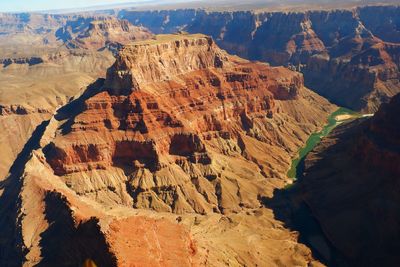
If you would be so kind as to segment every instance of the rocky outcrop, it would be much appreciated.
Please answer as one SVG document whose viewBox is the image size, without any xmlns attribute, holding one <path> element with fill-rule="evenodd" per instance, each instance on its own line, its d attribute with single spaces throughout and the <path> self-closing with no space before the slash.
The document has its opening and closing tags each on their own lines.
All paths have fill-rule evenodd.
<svg viewBox="0 0 400 267">
<path fill-rule="evenodd" d="M 0 181 L 5 178 L 13 162 L 35 128 L 46 118 L 46 121 L 53 114 L 57 106 L 64 105 L 96 79 L 105 76 L 107 68 L 116 60 L 110 51 L 115 53 L 122 44 L 152 36 L 145 28 L 133 26 L 126 21 L 107 16 L 89 15 L 65 15 L 21 14 L 7 14 L 1 13 L 0 19 L 0 125 L 4 126 L 0 138 L 0 148 L 4 153 L 0 166 Z M 78 45 L 70 46 L 69 44 L 78 40 L 82 41 Z"/>
<path fill-rule="evenodd" d="M 101 92 L 85 100 L 80 113 L 65 120 L 55 138 L 43 148 L 46 158 L 56 175 L 65 176 L 70 186 L 82 194 L 86 193 L 105 204 L 124 203 L 135 207 L 180 213 L 195 212 L 203 214 L 213 212 L 230 212 L 258 206 L 258 194 L 267 192 L 273 188 L 261 189 L 259 184 L 264 178 L 284 182 L 291 155 L 305 139 L 307 135 L 318 127 L 333 106 L 322 107 L 320 99 L 303 87 L 302 75 L 283 68 L 274 68 L 264 64 L 256 64 L 231 56 L 219 49 L 211 38 L 204 35 L 160 35 L 154 40 L 139 42 L 127 46 L 120 52 L 114 65 L 109 69 L 104 86 Z M 100 183 L 108 183 L 103 176 L 115 167 L 124 169 L 125 175 L 119 176 L 112 184 L 112 188 L 120 188 L 113 197 L 99 199 L 92 193 L 99 190 L 106 194 L 108 185 L 102 189 Z M 236 175 L 235 166 L 225 166 L 224 157 L 241 158 L 243 164 L 255 167 L 247 181 Z M 261 142 L 280 147 L 272 157 L 274 164 L 254 149 Z M 305 126 L 301 129 L 293 125 L 293 131 L 297 131 L 300 139 L 292 140 L 291 133 L 287 136 L 279 130 L 279 125 L 285 123 L 287 129 L 295 122 Z M 82 180 L 82 173 L 94 172 L 103 181 L 99 183 Z M 287 118 L 293 112 L 302 112 L 303 116 Z M 127 189 L 117 184 L 124 181 L 129 185 Z M 89 189 L 81 189 L 82 183 Z M 312 101 L 314 106 L 305 107 Z M 255 189 L 244 191 L 244 187 Z"/>
<path fill-rule="evenodd" d="M 0 216 L 0 244 L 5 254 L 0 255 L 0 263 L 6 265 L 11 261 L 22 262 L 28 265 L 45 264 L 53 265 L 57 259 L 69 266 L 85 262 L 94 262 L 99 265 L 122 266 L 139 263 L 144 265 L 215 266 L 222 264 L 242 265 L 249 263 L 268 266 L 277 261 L 284 265 L 301 264 L 318 264 L 306 247 L 296 242 L 297 235 L 286 230 L 273 216 L 271 211 L 261 207 L 261 199 L 287 183 L 286 173 L 292 157 L 309 136 L 323 125 L 327 117 L 336 107 L 304 87 L 302 75 L 282 67 L 271 67 L 267 64 L 250 62 L 230 55 L 218 47 L 209 36 L 180 34 L 159 37 L 153 40 L 140 41 L 123 48 L 104 80 L 100 79 L 79 96 L 63 107 L 35 134 L 2 186 L 4 190 L 0 195 L 0 212 L 10 216 Z M 284 256 L 276 252 L 273 247 L 288 251 Z"/>
<path fill-rule="evenodd" d="M 371 43 L 369 47 L 345 61 L 331 61 L 321 58 L 316 57 L 309 61 L 308 67 L 304 72 L 306 76 L 313 77 L 310 86 L 314 88 L 325 88 L 327 91 L 316 89 L 317 92 L 329 98 L 333 101 L 342 105 L 367 112 L 375 112 L 382 102 L 385 103 L 389 101 L 390 97 L 398 93 L 399 81 L 399 65 L 398 56 L 400 45 L 396 44 L 388 44 L 377 41 Z M 323 72 L 330 73 L 333 75 L 328 78 L 320 73 Z M 338 85 L 336 81 L 345 81 Z M 350 91 L 354 91 L 353 93 L 349 94 Z"/>
<path fill-rule="evenodd" d="M 1 218 L 0 223 L 1 249 L 0 263 L 5 266 L 25 265 L 62 266 L 83 266 L 85 262 L 93 263 L 98 266 L 123 266 L 139 262 L 145 265 L 170 264 L 178 264 L 182 266 L 198 265 L 197 247 L 184 226 L 178 225 L 171 220 L 159 217 L 155 218 L 147 216 L 135 216 L 128 210 L 123 210 L 124 216 L 107 212 L 95 203 L 80 197 L 57 179 L 47 168 L 43 168 L 43 155 L 37 151 L 32 152 L 25 165 L 14 168 L 14 172 L 8 178 L 4 193 L 0 197 L 1 207 L 0 212 L 8 215 Z M 19 180 L 18 173 L 22 173 Z"/>
<path fill-rule="evenodd" d="M 39 108 L 35 110 L 29 107 L 25 107 L 22 105 L 12 105 L 5 107 L 7 106 L 0 105 L 0 116 L 13 115 L 26 115 L 34 113 L 49 114 L 53 113 L 52 112 L 48 110 Z"/>
<path fill-rule="evenodd" d="M 106 48 L 116 54 L 121 45 L 136 40 L 151 38 L 151 33 L 143 25 L 155 33 L 171 33 L 182 30 L 194 33 L 202 33 L 212 36 L 220 46 L 229 52 L 253 60 L 266 61 L 273 65 L 284 65 L 303 73 L 308 87 L 339 105 L 369 113 L 376 111 L 381 103 L 385 103 L 399 91 L 398 26 L 399 6 L 370 6 L 351 9 L 292 12 L 252 12 L 248 11 L 224 12 L 213 12 L 191 9 L 185 10 L 135 11 L 121 10 L 117 12 L 119 20 L 111 16 L 89 15 L 76 15 L 2 14 L 0 18 L 1 41 L 9 49 L 10 45 L 17 43 L 23 46 L 36 46 L 59 47 L 62 43 L 71 48 L 102 49 Z M 366 60 L 359 62 L 360 57 L 378 59 L 373 61 Z M 7 57 L 6 66 L 10 63 Z M 30 64 L 38 62 L 34 59 Z"/>
<path fill-rule="evenodd" d="M 61 193 L 54 191 L 50 191 L 45 193 L 44 200 L 45 208 L 44 206 L 45 218 L 49 225 L 47 229 L 41 234 L 40 246 L 43 248 L 41 252 L 42 258 L 39 265 L 44 265 L 79 266 L 89 259 L 99 265 L 108 266 L 117 266 L 116 257 L 110 250 L 104 236 L 101 232 L 98 219 L 92 218 L 82 221 L 75 217 L 67 198 Z"/>
<path fill-rule="evenodd" d="M 151 33 L 145 27 L 156 33 L 171 33 L 182 30 L 192 33 L 202 33 L 212 36 L 220 46 L 229 52 L 253 60 L 266 61 L 273 65 L 284 65 L 303 73 L 308 87 L 339 105 L 369 113 L 376 111 L 381 103 L 385 103 L 394 95 L 399 92 L 399 64 L 398 53 L 399 37 L 398 28 L 399 6 L 367 6 L 352 9 L 291 12 L 253 12 L 247 11 L 225 12 L 212 12 L 194 9 L 150 11 L 140 11 L 118 10 L 117 14 L 121 21 L 111 16 L 93 15 L 76 15 L 0 14 L 0 39 L 7 48 L 17 43 L 25 47 L 37 46 L 58 47 L 65 43 L 69 48 L 110 49 L 115 55 L 120 46 L 135 40 L 151 38 Z M 374 57 L 379 61 L 358 61 L 359 57 Z"/>
<path fill-rule="evenodd" d="M 400 91 L 399 79 L 398 36 L 399 15 L 400 9 L 396 6 L 372 6 L 345 10 L 290 12 L 210 12 L 199 10 L 131 11 L 120 11 L 119 16 L 139 25 L 143 25 L 156 33 L 167 33 L 182 30 L 194 33 L 204 33 L 212 36 L 220 46 L 229 52 L 249 59 L 266 61 L 273 65 L 285 65 L 302 72 L 307 86 L 336 103 L 350 108 L 367 112 L 375 112 L 381 103 L 385 103 L 394 95 Z M 360 61 L 360 56 L 368 60 Z"/>
<path fill-rule="evenodd" d="M 67 42 L 68 47 L 100 50 L 105 48 L 109 49 L 115 53 L 124 45 L 134 41 L 149 39 L 153 36 L 148 30 L 142 27 L 138 27 L 134 26 L 126 20 L 119 20 L 113 17 L 112 17 L 101 20 L 95 20 L 91 21 L 86 29 L 82 31 L 73 39 Z"/>
<path fill-rule="evenodd" d="M 210 37 L 196 36 L 184 36 L 181 38 L 179 34 L 175 36 L 163 35 L 159 35 L 156 40 L 145 41 L 139 45 L 126 46 L 118 56 L 116 61 L 107 74 L 107 82 L 106 86 L 110 88 L 110 94 L 118 95 L 123 94 L 129 95 L 132 91 L 141 91 L 140 87 L 149 84 L 171 80 L 174 77 L 195 71 L 204 70 L 210 68 L 223 68 L 224 64 L 229 64 L 227 61 L 227 55 L 220 51 Z M 215 83 L 219 82 L 216 77 Z"/>
<path fill-rule="evenodd" d="M 389 104 L 384 104 L 373 118 L 359 120 L 339 127 L 316 148 L 307 158 L 305 162 L 305 173 L 300 182 L 300 187 L 305 201 L 320 224 L 326 236 L 340 253 L 354 266 L 373 265 L 396 266 L 399 259 L 398 252 L 399 225 L 400 219 L 398 208 L 399 197 L 397 193 L 399 184 L 400 170 L 399 166 L 400 158 L 399 127 L 400 123 L 398 115 L 400 104 L 400 95 L 396 95 Z"/>
<path fill-rule="evenodd" d="M 275 219 L 278 215 L 262 205 L 264 200 L 289 182 L 285 174 L 293 157 L 311 134 L 320 128 L 335 106 L 304 87 L 303 75 L 282 67 L 272 67 L 267 64 L 251 62 L 230 55 L 218 48 L 210 36 L 182 34 L 162 36 L 122 47 L 105 80 L 100 79 L 62 108 L 50 119 L 48 113 L 41 117 L 38 109 L 2 103 L 0 121 L 11 137 L 9 143 L 15 141 L 15 120 L 28 120 L 25 133 L 34 133 L 17 158 L 5 180 L 0 181 L 0 265 L 44 265 L 77 266 L 85 262 L 108 266 L 144 265 L 211 266 L 231 265 L 286 266 L 319 266 L 308 248 L 299 243 L 299 235 Z M 253 46 L 259 59 L 283 63 L 304 72 L 308 84 L 312 65 L 317 72 L 335 73 L 334 79 L 362 85 L 363 90 L 353 98 L 357 101 L 365 96 L 377 99 L 367 109 L 373 109 L 396 89 L 398 61 L 396 40 L 374 33 L 383 27 L 395 37 L 397 17 L 389 14 L 381 28 L 372 13 L 340 11 L 325 12 L 257 14 L 250 12 L 219 13 L 185 10 L 184 14 L 200 16 L 202 20 L 181 17 L 182 11 L 166 11 L 141 14 L 162 14 L 162 31 L 181 29 L 186 23 L 188 28 L 207 30 L 226 48 L 251 58 L 248 48 Z M 398 121 L 396 117 L 398 101 L 395 97 L 393 104 L 383 108 L 370 123 L 363 122 L 345 134 L 338 131 L 310 156 L 307 162 L 306 177 L 312 177 L 324 161 L 318 158 L 324 146 L 332 146 L 331 154 L 349 147 L 353 149 L 325 162 L 323 170 L 336 169 L 324 179 L 303 184 L 304 198 L 315 214 L 328 238 L 353 265 L 390 265 L 397 262 L 397 243 L 392 241 L 397 237 L 396 182 L 390 179 L 398 176 Z M 20 15 L 12 15 L 23 35 L 37 36 L 42 30 L 25 26 L 46 17 L 53 28 L 45 34 L 54 37 L 54 29 L 62 29 L 57 32 L 58 44 L 71 40 L 92 26 L 88 39 L 93 32 L 107 32 L 113 25 L 88 26 L 95 19 L 78 16 L 65 23 L 65 16 Z M 98 67 L 101 61 L 82 62 L 78 52 L 74 50 L 73 62 L 79 62 L 76 68 Z M 335 176 L 348 170 L 347 166 L 356 172 L 343 182 Z M 52 75 L 66 86 L 73 79 Z M 4 68 L 4 72 L 27 65 L 12 64 Z M 57 54 L 51 60 L 62 62 L 64 54 Z M 368 26 L 358 24 L 363 18 L 371 20 Z M 379 88 L 375 96 L 369 93 L 370 87 Z M 293 24 L 289 27 L 279 27 L 288 21 Z M 239 26 L 252 31 L 235 31 Z M 261 42 L 268 48 L 262 53 Z M 63 67 L 55 73 L 66 73 Z M 319 14 L 324 23 L 317 23 Z M 38 39 L 48 43 L 53 39 Z M 34 132 L 31 127 L 40 123 Z"/>
</svg>

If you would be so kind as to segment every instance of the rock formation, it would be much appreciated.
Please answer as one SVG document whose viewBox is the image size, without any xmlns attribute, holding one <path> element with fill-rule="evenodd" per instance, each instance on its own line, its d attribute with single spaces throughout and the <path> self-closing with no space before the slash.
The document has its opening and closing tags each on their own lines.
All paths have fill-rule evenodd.
<svg viewBox="0 0 400 267">
<path fill-rule="evenodd" d="M 164 35 L 157 39 L 125 47 L 120 53 L 114 65 L 109 69 L 103 91 L 85 101 L 82 106 L 82 112 L 64 123 L 54 139 L 44 149 L 47 160 L 57 175 L 68 176 L 72 187 L 81 190 L 82 183 L 88 182 L 80 173 L 91 171 L 104 178 L 103 171 L 113 167 L 122 167 L 129 176 L 119 178 L 128 183 L 128 192 L 119 188 L 110 200 L 131 205 L 127 200 L 131 196 L 135 207 L 182 213 L 188 212 L 207 213 L 212 212 L 237 211 L 243 207 L 258 207 L 257 196 L 260 192 L 263 177 L 283 180 L 290 161 L 290 153 L 295 152 L 298 144 L 323 120 L 330 108 L 320 114 L 311 115 L 306 110 L 302 111 L 304 117 L 296 120 L 310 126 L 299 131 L 297 140 L 281 134 L 278 123 L 287 112 L 284 104 L 303 100 L 303 81 L 301 75 L 282 68 L 271 68 L 264 64 L 255 64 L 231 57 L 217 47 L 211 38 L 202 36 Z M 241 158 L 259 166 L 246 181 L 225 163 L 224 157 Z M 263 156 L 249 152 L 259 142 L 269 143 L 271 147 L 284 145 L 289 151 L 270 156 L 276 164 L 263 163 Z M 91 183 L 84 185 L 86 191 L 103 191 L 107 196 L 109 189 Z M 255 189 L 242 191 L 241 186 Z M 319 102 L 314 95 L 314 102 Z"/>
<path fill-rule="evenodd" d="M 127 11 L 123 10 L 119 13 L 120 17 L 127 19 L 133 23 L 146 26 L 154 33 L 166 33 L 184 30 L 193 33 L 204 33 L 212 36 L 220 46 L 229 52 L 249 59 L 266 61 L 273 65 L 285 65 L 302 72 L 305 78 L 305 84 L 315 91 L 331 100 L 339 105 L 366 112 L 375 112 L 381 103 L 388 102 L 389 98 L 400 92 L 399 77 L 399 26 L 400 8 L 396 6 L 373 6 L 356 8 L 349 10 L 341 10 L 290 12 L 246 12 L 242 11 L 230 12 L 209 12 L 202 10 Z"/>
<path fill-rule="evenodd" d="M 297 235 L 286 230 L 281 223 L 273 219 L 272 211 L 261 206 L 261 199 L 272 194 L 273 189 L 283 187 L 287 182 L 286 172 L 294 155 L 310 134 L 322 126 L 328 116 L 336 107 L 304 87 L 302 75 L 282 67 L 271 67 L 267 64 L 250 62 L 228 54 L 219 48 L 211 38 L 203 35 L 183 35 L 162 35 L 153 40 L 141 41 L 125 46 L 119 53 L 105 80 L 100 79 L 72 102 L 58 110 L 57 114 L 33 135 L 29 144 L 16 161 L 7 180 L 2 183 L 3 192 L 0 198 L 0 213 L 10 215 L 0 217 L 1 264 L 24 262 L 29 265 L 39 264 L 72 266 L 90 259 L 101 266 L 123 266 L 140 262 L 144 265 L 217 266 L 222 264 L 295 265 L 318 264 L 305 246 L 297 243 Z M 57 250 L 53 244 L 63 244 Z"/>
<path fill-rule="evenodd" d="M 321 266 L 317 259 L 336 264 L 347 263 L 352 266 L 396 266 L 398 262 L 399 238 L 398 185 L 400 154 L 399 118 L 400 96 L 395 96 L 389 104 L 383 104 L 375 116 L 343 124 L 310 153 L 304 163 L 304 175 L 284 199 L 278 194 L 292 182 L 285 176 L 292 160 L 311 134 L 319 130 L 336 107 L 307 87 L 341 105 L 366 112 L 372 112 L 400 91 L 400 8 L 396 6 L 371 6 L 344 10 L 285 12 L 213 12 L 201 10 L 134 11 L 116 10 L 105 12 L 116 16 L 93 14 L 61 15 L 33 14 L 0 14 L 0 151 L 0 266 L 82 266 L 83 262 L 106 266 L 154 265 L 171 266 Z M 303 211 L 310 209 L 312 216 L 312 231 L 322 231 L 304 238 L 304 233 L 281 218 L 303 218 Z M 153 36 L 147 28 L 156 33 L 182 32 L 179 34 Z M 217 44 L 229 52 L 257 62 L 252 62 L 229 54 L 219 48 Z M 288 202 L 296 207 L 285 207 Z"/>
<path fill-rule="evenodd" d="M 146 28 L 134 26 L 127 21 L 111 16 L 92 14 L 64 15 L 39 14 L 23 13 L 13 14 L 0 13 L 0 39 L 2 43 L 0 46 L 1 53 L 4 46 L 8 46 L 5 51 L 17 46 L 31 52 L 32 47 L 49 48 L 55 48 L 64 44 L 70 48 L 80 48 L 96 50 L 107 48 L 114 51 L 121 45 L 137 40 L 150 39 L 152 35 Z"/>
<path fill-rule="evenodd" d="M 78 34 L 75 38 L 67 42 L 67 46 L 75 48 L 95 49 L 98 50 L 107 48 L 116 53 L 119 48 L 123 45 L 135 41 L 148 39 L 152 37 L 152 34 L 146 29 L 142 27 L 138 27 L 134 26 L 126 20 L 119 20 L 113 17 L 100 20 L 95 20 L 90 22 L 87 29 Z"/>
<path fill-rule="evenodd" d="M 33 132 L 44 120 L 48 120 L 54 112 L 57 106 L 64 105 L 73 97 L 99 77 L 104 77 L 106 69 L 113 63 L 115 59 L 108 49 L 115 53 L 122 44 L 135 40 L 140 40 L 151 37 L 150 33 L 142 27 L 136 27 L 123 20 L 119 20 L 115 18 L 95 15 L 48 15 L 19 13 L 21 14 L 0 14 L 0 124 L 2 128 L 0 135 L 0 149 L 3 153 L 0 163 L 0 181 L 6 176 L 12 164 Z"/>
<path fill-rule="evenodd" d="M 300 182 L 303 198 L 320 224 L 326 236 L 352 266 L 397 266 L 399 259 L 399 229 L 400 215 L 398 209 L 399 197 L 398 192 L 400 172 L 399 164 L 400 160 L 400 122 L 399 117 L 400 97 L 398 93 L 389 103 L 382 106 L 373 118 L 355 121 L 339 127 L 316 148 L 307 158 L 305 162 L 305 173 Z"/>
<path fill-rule="evenodd" d="M 97 49 L 109 48 L 115 54 L 121 44 L 126 44 L 133 40 L 144 39 L 151 37 L 150 33 L 143 25 L 155 33 L 171 33 L 182 30 L 192 33 L 202 33 L 212 36 L 220 46 L 229 52 L 248 59 L 266 61 L 275 66 L 284 65 L 303 73 L 306 86 L 339 105 L 369 113 L 376 111 L 381 103 L 389 102 L 390 97 L 399 92 L 399 35 L 398 31 L 400 12 L 399 6 L 368 6 L 351 9 L 290 12 L 235 11 L 229 12 L 211 12 L 198 9 L 187 9 L 152 11 L 141 11 L 119 10 L 112 11 L 120 20 L 110 15 L 87 14 L 71 15 L 47 15 L 23 13 L 19 14 L 0 14 L 0 40 L 6 50 L 18 44 L 28 50 L 33 46 L 56 47 L 65 44 L 70 47 Z M 38 59 L 22 57 L 24 58 L 5 58 L 5 64 L 16 62 L 27 61 L 34 64 Z"/>
<path fill-rule="evenodd" d="M 2 54 L 10 63 L 0 67 L 0 124 L 1 128 L 0 139 L 0 149 L 2 153 L 2 159 L 0 163 L 0 180 L 4 179 L 14 161 L 35 129 L 44 121 L 50 118 L 58 106 L 63 105 L 100 76 L 105 76 L 105 69 L 111 65 L 115 59 L 111 53 L 107 51 L 100 52 L 87 50 L 49 49 L 45 51 L 33 49 L 29 51 L 19 51 L 15 56 Z M 34 64 L 29 60 L 25 60 L 33 57 L 40 59 L 40 63 Z M 19 60 L 9 60 L 14 58 Z M 32 56 L 28 57 L 31 52 Z"/>
</svg>

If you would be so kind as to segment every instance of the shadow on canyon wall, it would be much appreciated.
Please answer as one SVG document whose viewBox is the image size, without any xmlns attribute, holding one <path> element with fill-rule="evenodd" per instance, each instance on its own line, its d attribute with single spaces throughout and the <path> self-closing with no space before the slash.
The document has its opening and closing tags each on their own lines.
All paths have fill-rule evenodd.
<svg viewBox="0 0 400 267">
<path fill-rule="evenodd" d="M 45 232 L 41 233 L 41 238 L 40 245 L 42 249 L 41 253 L 43 258 L 38 265 L 42 267 L 49 266 L 82 266 L 87 259 L 90 259 L 99 266 L 108 266 L 112 267 L 117 265 L 115 256 L 109 251 L 108 246 L 103 234 L 101 233 L 97 218 L 92 218 L 88 221 L 77 224 L 73 218 L 72 212 L 68 205 L 67 199 L 57 192 L 47 192 L 45 199 L 45 209 L 46 219 L 50 225 Z"/>
<path fill-rule="evenodd" d="M 3 192 L 0 197 L 0 213 L 6 216 L 0 216 L 0 266 L 22 266 L 24 255 L 24 248 L 20 246 L 23 242 L 23 239 L 21 231 L 21 226 L 19 222 L 19 215 L 21 202 L 19 197 L 19 193 L 22 186 L 24 167 L 31 157 L 31 152 L 39 147 L 40 139 L 50 121 L 44 121 L 34 130 L 31 137 L 17 157 L 10 169 L 8 177 L 5 180 L 0 182 L 0 188 Z"/>
<path fill-rule="evenodd" d="M 348 261 L 332 244 L 325 235 L 318 221 L 313 215 L 311 210 L 307 205 L 302 198 L 301 185 L 299 181 L 304 178 L 303 173 L 305 166 L 305 159 L 303 158 L 298 165 L 297 170 L 298 181 L 289 187 L 282 189 L 275 189 L 272 198 L 262 198 L 261 201 L 264 206 L 273 210 L 275 218 L 276 219 L 283 222 L 285 227 L 291 230 L 299 232 L 299 242 L 309 247 L 312 251 L 313 257 L 328 266 L 339 267 L 349 267 L 350 265 Z"/>
</svg>

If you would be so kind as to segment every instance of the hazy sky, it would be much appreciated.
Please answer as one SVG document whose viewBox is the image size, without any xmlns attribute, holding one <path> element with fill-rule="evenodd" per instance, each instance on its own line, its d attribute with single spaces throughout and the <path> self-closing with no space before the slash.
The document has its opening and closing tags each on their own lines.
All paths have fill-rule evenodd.
<svg viewBox="0 0 400 267">
<path fill-rule="evenodd" d="M 127 3 L 132 3 L 132 7 L 137 6 L 137 7 L 145 5 L 148 6 L 164 4 L 179 3 L 189 4 L 190 2 L 201 3 L 207 3 L 212 7 L 218 4 L 228 6 L 248 5 L 251 3 L 261 5 L 267 5 L 272 3 L 287 4 L 289 3 L 296 4 L 307 2 L 318 3 L 318 4 L 327 3 L 333 4 L 339 2 L 365 3 L 376 2 L 397 2 L 400 0 L 0 0 L 0 12 L 41 11 L 63 9 L 78 9 L 86 7 L 109 5 L 115 5 Z"/>
<path fill-rule="evenodd" d="M 48 10 L 55 9 L 78 8 L 92 6 L 125 3 L 141 3 L 150 1 L 148 0 L 0 0 L 0 12 L 25 11 L 31 11 Z M 159 2 L 164 2 L 160 0 Z M 154 0 L 150 2 L 155 2 Z"/>
</svg>

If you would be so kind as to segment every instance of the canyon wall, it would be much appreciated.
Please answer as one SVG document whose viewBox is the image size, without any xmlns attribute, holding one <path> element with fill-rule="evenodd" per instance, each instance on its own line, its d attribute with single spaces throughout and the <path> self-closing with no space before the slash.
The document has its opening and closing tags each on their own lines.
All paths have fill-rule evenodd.
<svg viewBox="0 0 400 267">
<path fill-rule="evenodd" d="M 211 37 L 201 35 L 176 34 L 158 36 L 154 39 L 123 46 L 105 79 L 100 79 L 68 104 L 58 109 L 56 114 L 35 133 L 2 185 L 4 189 L 0 196 L 0 212 L 9 216 L 0 216 L 0 263 L 22 262 L 28 265 L 42 264 L 73 265 L 86 260 L 109 266 L 123 266 L 139 262 L 150 265 L 211 266 L 247 264 L 269 266 L 278 263 L 285 266 L 298 265 L 319 265 L 307 247 L 298 242 L 298 235 L 286 229 L 262 203 L 262 198 L 271 197 L 274 189 L 281 188 L 290 183 L 285 174 L 290 167 L 291 159 L 311 134 L 321 128 L 327 118 L 337 107 L 304 86 L 302 75 L 283 67 L 272 67 L 264 63 L 255 63 L 230 55 L 218 47 Z M 62 244 L 58 250 L 54 250 L 54 243 Z"/>
<path fill-rule="evenodd" d="M 10 14 L 0 14 L 0 38 L 3 44 L 19 44 L 29 49 L 30 45 L 54 47 L 64 44 L 72 48 L 99 49 L 107 48 L 115 54 L 121 45 L 139 39 L 151 38 L 151 34 L 145 27 L 154 33 L 171 33 L 182 30 L 192 33 L 202 33 L 212 36 L 221 47 L 232 54 L 236 54 L 247 59 L 265 61 L 275 66 L 283 65 L 304 73 L 306 86 L 339 105 L 368 113 L 375 112 L 382 102 L 388 102 L 391 97 L 399 92 L 399 49 L 400 8 L 396 6 L 368 6 L 353 9 L 286 12 L 241 11 L 223 12 L 210 12 L 199 9 L 188 9 L 149 11 L 134 11 L 124 10 L 112 11 L 113 15 L 88 14 L 74 15 Z M 116 20 L 114 15 L 126 20 Z M 33 57 L 29 62 L 36 62 Z M 0 48 L 6 51 L 10 48 Z"/>
<path fill-rule="evenodd" d="M 112 167 L 133 168 L 127 181 L 130 189 L 124 193 L 120 192 L 118 202 L 128 204 L 126 198 L 131 195 L 135 207 L 182 213 L 189 212 L 203 213 L 237 211 L 243 207 L 257 207 L 257 196 L 263 176 L 282 185 L 286 179 L 285 174 L 290 164 L 290 159 L 302 142 L 322 123 L 333 106 L 321 107 L 326 101 L 312 94 L 304 87 L 302 75 L 282 67 L 276 68 L 263 64 L 255 64 L 230 56 L 218 47 L 210 37 L 199 35 L 159 35 L 156 40 L 145 41 L 126 46 L 121 50 L 114 65 L 108 70 L 103 91 L 86 100 L 82 105 L 82 112 L 61 125 L 61 132 L 43 150 L 56 175 L 67 176 L 72 186 L 79 186 L 83 181 L 79 172 L 95 171 L 104 178 L 103 171 Z M 244 166 L 250 162 L 257 165 L 258 171 L 245 181 L 234 167 L 220 165 L 225 157 L 235 159 L 242 158 Z M 268 156 L 255 152 L 254 156 L 250 150 L 266 142 L 276 152 Z M 305 95 L 316 105 L 300 111 L 299 107 L 306 104 Z M 97 188 L 107 195 L 108 188 Z M 242 191 L 241 186 L 254 189 Z M 229 171 L 229 179 L 222 174 Z M 313 109 L 322 109 L 317 115 Z M 299 103 L 292 108 L 289 103 Z M 296 132 L 293 138 L 292 131 Z"/>
<path fill-rule="evenodd" d="M 70 48 L 80 48 L 96 50 L 107 48 L 114 51 L 121 45 L 137 40 L 141 40 L 151 38 L 152 34 L 144 27 L 137 27 L 125 20 L 121 20 L 112 16 L 89 14 L 65 15 L 58 15 L 27 13 L 12 14 L 4 13 L 0 13 L 0 39 L 2 43 L 0 49 L 2 56 L 12 51 L 24 52 L 28 54 L 35 48 L 39 48 L 43 51 L 51 47 L 56 48 L 62 45 L 65 45 Z"/>
<path fill-rule="evenodd" d="M 134 24 L 146 26 L 154 33 L 168 33 L 183 30 L 192 33 L 202 33 L 212 36 L 221 47 L 229 52 L 248 59 L 266 61 L 273 65 L 284 65 L 297 70 L 303 72 L 307 86 L 339 105 L 367 112 L 376 112 L 381 102 L 386 102 L 394 95 L 400 91 L 399 78 L 399 69 L 400 61 L 399 56 L 400 8 L 396 6 L 371 6 L 347 10 L 288 12 L 209 12 L 201 10 L 130 11 L 123 10 L 119 12 L 119 16 L 128 20 Z"/>
<path fill-rule="evenodd" d="M 107 16 L 87 15 L 71 15 L 65 16 L 57 15 L 25 14 L 0 14 L 0 123 L 2 130 L 0 137 L 0 150 L 4 152 L 0 164 L 0 181 L 6 176 L 12 164 L 35 129 L 42 121 L 50 118 L 57 106 L 63 105 L 99 77 L 105 77 L 106 70 L 115 60 L 113 55 L 124 44 L 153 37 L 148 30 L 141 27 L 136 27 L 126 21 Z"/>
<path fill-rule="evenodd" d="M 151 11 L 147 12 L 120 11 L 119 15 L 136 25 L 144 25 L 156 33 L 177 31 L 204 32 L 212 36 L 180 34 L 153 36 L 145 28 L 132 26 L 125 20 L 98 17 L 30 14 L 0 14 L 0 40 L 2 37 L 0 123 L 3 128 L 1 148 L 6 153 L 1 166 L 0 191 L 0 265 L 25 265 L 75 266 L 87 261 L 108 266 L 123 266 L 131 264 L 195 266 L 248 265 L 321 266 L 309 249 L 299 242 L 299 235 L 277 219 L 278 215 L 265 206 L 265 200 L 292 182 L 286 176 L 291 160 L 313 132 L 318 131 L 337 107 L 307 88 L 305 84 L 339 104 L 367 112 L 375 111 L 399 90 L 399 7 L 366 7 L 352 10 L 316 11 L 290 13 L 236 12 L 207 12 L 200 10 Z M 300 181 L 301 197 L 311 209 L 330 242 L 352 265 L 396 265 L 398 249 L 397 178 L 399 174 L 398 96 L 389 105 L 383 105 L 373 119 L 344 125 L 323 141 L 306 159 L 304 180 Z M 10 42 L 31 48 L 14 55 Z M 217 44 L 229 51 L 247 58 L 271 63 L 250 62 L 221 50 Z M 104 73 L 114 58 L 108 50 L 114 53 L 117 61 Z M 270 66 L 285 65 L 290 68 Z"/>
<path fill-rule="evenodd" d="M 148 39 L 153 37 L 153 34 L 144 27 L 137 27 L 125 20 L 120 20 L 114 17 L 111 17 L 103 19 L 97 19 L 90 22 L 86 29 L 80 30 L 79 34 L 74 34 L 77 36 L 71 39 L 72 35 L 67 24 L 61 30 L 63 35 L 68 34 L 71 40 L 67 40 L 66 45 L 72 48 L 79 48 L 99 50 L 107 48 L 116 54 L 122 45 L 135 41 Z"/>
<path fill-rule="evenodd" d="M 400 171 L 399 165 L 400 159 L 400 122 L 399 117 L 400 93 L 387 104 L 383 104 L 375 116 L 369 119 L 362 119 L 340 126 L 308 155 L 305 161 L 305 173 L 299 183 L 303 198 L 320 224 L 326 236 L 331 242 L 346 258 L 352 266 L 397 266 L 399 259 L 399 228 L 400 216 L 398 208 L 399 198 L 398 194 Z"/>
</svg>

